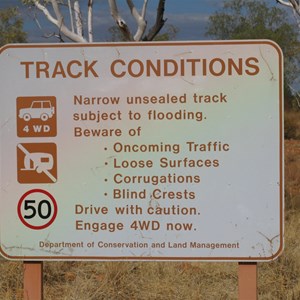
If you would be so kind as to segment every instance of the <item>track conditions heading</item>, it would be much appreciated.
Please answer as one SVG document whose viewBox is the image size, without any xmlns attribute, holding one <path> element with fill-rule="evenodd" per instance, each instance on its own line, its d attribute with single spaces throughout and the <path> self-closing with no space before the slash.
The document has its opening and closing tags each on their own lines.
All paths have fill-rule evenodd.
<svg viewBox="0 0 300 300">
<path fill-rule="evenodd" d="M 211 59 L 201 58 L 173 59 L 157 59 L 153 60 L 149 59 L 134 59 L 130 60 L 120 59 L 113 60 L 109 65 L 107 71 L 100 61 L 96 60 L 44 61 L 21 61 L 20 64 L 23 70 L 24 77 L 27 79 L 43 79 L 47 78 L 51 79 L 74 78 L 72 79 L 85 78 L 99 78 L 109 72 L 114 78 L 122 78 L 128 76 L 133 78 L 146 77 L 172 77 L 181 76 L 185 77 L 196 76 L 209 76 L 213 77 L 228 76 L 254 76 L 260 73 L 259 60 L 257 57 L 236 58 L 224 58 L 216 57 Z"/>
</svg>

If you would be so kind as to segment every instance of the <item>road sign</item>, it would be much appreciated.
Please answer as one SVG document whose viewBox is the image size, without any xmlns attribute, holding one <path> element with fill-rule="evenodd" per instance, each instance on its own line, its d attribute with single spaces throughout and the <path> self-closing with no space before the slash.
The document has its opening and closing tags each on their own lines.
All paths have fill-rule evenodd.
<svg viewBox="0 0 300 300">
<path fill-rule="evenodd" d="M 56 101 L 55 97 L 45 97 L 38 96 L 40 97 L 17 97 L 17 133 L 18 137 L 45 137 L 56 136 Z"/>
<path fill-rule="evenodd" d="M 52 195 L 46 191 L 39 189 L 35 189 L 27 192 L 20 198 L 17 209 L 18 215 L 21 222 L 27 227 L 34 230 L 39 230 L 44 229 L 50 226 L 54 221 L 57 215 L 57 205 L 56 201 Z"/>
<path fill-rule="evenodd" d="M 77 44 L 30 44 L 5 46 L 0 51 L 1 119 L 1 167 L 0 252 L 5 258 L 27 260 L 161 260 L 251 261 L 270 260 L 278 257 L 283 248 L 283 95 L 282 52 L 275 43 L 266 40 L 243 41 Z"/>
<path fill-rule="evenodd" d="M 17 145 L 17 156 L 18 178 L 18 183 L 31 183 L 35 184 L 40 183 L 53 183 L 57 181 L 56 145 L 53 143 L 31 143 L 21 144 L 21 143 Z"/>
</svg>

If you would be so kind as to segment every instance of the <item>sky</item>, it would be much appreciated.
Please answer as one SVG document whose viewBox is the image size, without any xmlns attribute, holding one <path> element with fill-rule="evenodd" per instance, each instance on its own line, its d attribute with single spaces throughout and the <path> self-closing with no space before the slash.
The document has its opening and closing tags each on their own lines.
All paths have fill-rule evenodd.
<svg viewBox="0 0 300 300">
<path fill-rule="evenodd" d="M 210 39 L 205 34 L 207 27 L 209 16 L 214 13 L 222 7 L 224 1 L 216 0 L 166 0 L 165 17 L 167 20 L 166 24 L 174 26 L 179 30 L 176 36 L 176 40 L 197 40 Z M 50 24 L 40 12 L 33 8 L 31 9 L 22 5 L 21 0 L 0 0 L 0 9 L 13 6 L 18 6 L 24 19 L 24 28 L 27 33 L 27 41 L 33 43 L 38 43 L 57 42 L 57 37 L 48 38 L 58 31 L 55 26 Z M 103 42 L 112 40 L 108 29 L 115 24 L 108 10 L 107 0 L 94 0 L 94 34 L 96 42 Z M 134 21 L 126 5 L 126 0 L 118 0 L 120 13 L 133 31 L 136 29 Z M 147 12 L 148 29 L 152 26 L 155 17 L 158 0 L 149 0 Z M 143 0 L 135 0 L 134 2 L 138 8 L 141 8 Z M 278 5 L 275 0 L 267 0 L 267 2 L 273 5 Z M 87 0 L 81 0 L 82 9 Z"/>
</svg>

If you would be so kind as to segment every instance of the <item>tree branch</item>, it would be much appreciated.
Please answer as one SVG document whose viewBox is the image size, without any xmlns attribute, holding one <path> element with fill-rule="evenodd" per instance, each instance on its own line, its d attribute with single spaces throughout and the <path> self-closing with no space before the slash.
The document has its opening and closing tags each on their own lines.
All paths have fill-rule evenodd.
<svg viewBox="0 0 300 300">
<path fill-rule="evenodd" d="M 93 0 L 88 0 L 88 32 L 89 42 L 93 42 Z"/>
<path fill-rule="evenodd" d="M 138 28 L 136 34 L 134 35 L 134 39 L 135 41 L 139 41 L 141 40 L 146 28 L 147 22 L 146 24 L 145 17 L 147 5 L 148 0 L 144 0 L 144 2 L 142 10 L 142 14 L 140 15 L 134 5 L 132 0 L 127 0 L 127 3 L 130 9 L 132 15 L 135 19 L 138 26 Z"/>
<path fill-rule="evenodd" d="M 54 24 L 59 30 L 58 35 L 63 36 L 75 42 L 86 43 L 87 41 L 92 42 L 94 38 L 93 25 L 93 6 L 94 0 L 86 0 L 87 6 L 87 24 L 83 23 L 82 13 L 79 5 L 81 1 L 77 0 L 23 0 L 24 3 L 28 4 L 33 4 L 37 9 L 43 13 L 50 23 Z M 124 19 L 121 16 L 118 9 L 117 0 L 108 0 L 110 12 L 119 29 L 124 37 L 124 40 L 130 41 L 153 40 L 167 21 L 164 18 L 165 4 L 166 0 L 158 0 L 156 22 L 145 37 L 145 31 L 147 26 L 146 15 L 148 0 L 143 0 L 143 4 L 141 10 L 137 10 L 133 0 L 126 0 L 128 6 L 132 15 L 136 22 L 137 28 L 133 37 L 128 26 Z M 61 10 L 64 5 L 70 14 L 66 19 L 64 15 L 65 10 Z M 83 27 L 87 25 L 87 39 L 84 38 L 84 30 L 86 33 L 86 28 Z M 65 22 L 70 20 L 70 24 L 66 24 Z M 299 1 L 297 0 L 289 0 L 292 1 Z M 50 10 L 49 6 L 52 6 Z"/>
<path fill-rule="evenodd" d="M 293 9 L 293 11 L 297 24 L 300 30 L 300 22 L 299 18 L 300 14 L 300 1 L 298 0 L 275 0 L 279 3 L 285 6 L 289 7 Z M 297 16 L 298 14 L 298 18 Z"/>
<path fill-rule="evenodd" d="M 46 7 L 41 4 L 40 4 L 39 0 L 33 0 L 34 4 L 39 10 L 43 12 L 47 19 L 53 24 L 57 26 L 57 21 L 51 14 Z"/>
<path fill-rule="evenodd" d="M 285 6 L 293 8 L 294 12 L 296 12 L 300 17 L 300 1 L 294 0 L 275 0 L 279 3 Z"/>
<path fill-rule="evenodd" d="M 44 5 L 40 4 L 40 0 L 33 0 L 34 5 L 41 11 L 42 11 L 48 20 L 57 27 L 59 28 L 60 32 L 61 32 L 67 37 L 73 41 L 76 42 L 80 42 L 84 43 L 87 42 L 84 38 L 76 34 L 68 29 L 65 25 L 63 21 L 63 18 L 59 8 L 58 5 L 57 1 L 53 0 L 51 0 L 52 5 L 57 19 L 54 18 L 49 11 Z"/>
<path fill-rule="evenodd" d="M 76 31 L 79 36 L 83 37 L 83 28 L 81 12 L 79 2 L 78 0 L 77 0 L 75 1 L 74 2 L 74 9 L 75 17 Z M 57 1 L 53 0 L 51 1 L 55 1 L 55 2 Z"/>
<path fill-rule="evenodd" d="M 110 7 L 111 14 L 117 25 L 126 39 L 127 40 L 133 40 L 132 36 L 126 23 L 121 17 L 118 10 L 115 0 L 108 0 L 108 3 Z"/>
<path fill-rule="evenodd" d="M 295 12 L 300 16 L 300 2 L 295 0 L 290 0 L 290 2 Z"/>
<path fill-rule="evenodd" d="M 144 0 L 144 4 L 143 5 L 141 17 L 145 20 L 147 6 L 148 0 Z"/>
<path fill-rule="evenodd" d="M 157 11 L 156 21 L 154 25 L 150 30 L 146 37 L 142 40 L 147 41 L 152 41 L 154 38 L 159 32 L 164 25 L 167 20 L 168 19 L 163 19 L 165 8 L 165 0 L 160 0 L 158 4 Z"/>
<path fill-rule="evenodd" d="M 291 3 L 289 1 L 281 0 L 277 0 L 275 1 L 285 6 L 292 7 L 293 7 Z"/>
<path fill-rule="evenodd" d="M 71 30 L 73 32 L 75 32 L 74 27 L 73 13 L 72 10 L 71 0 L 68 0 L 68 5 L 70 18 Z"/>
</svg>

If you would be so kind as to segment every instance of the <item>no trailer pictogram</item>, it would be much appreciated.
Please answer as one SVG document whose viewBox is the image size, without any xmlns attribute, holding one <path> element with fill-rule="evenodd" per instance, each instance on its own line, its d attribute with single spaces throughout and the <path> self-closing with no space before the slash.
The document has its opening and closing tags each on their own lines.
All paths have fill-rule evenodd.
<svg viewBox="0 0 300 300">
<path fill-rule="evenodd" d="M 17 154 L 18 182 L 23 184 L 26 183 L 55 183 L 57 180 L 57 152 L 55 143 L 21 143 L 17 145 Z"/>
</svg>

